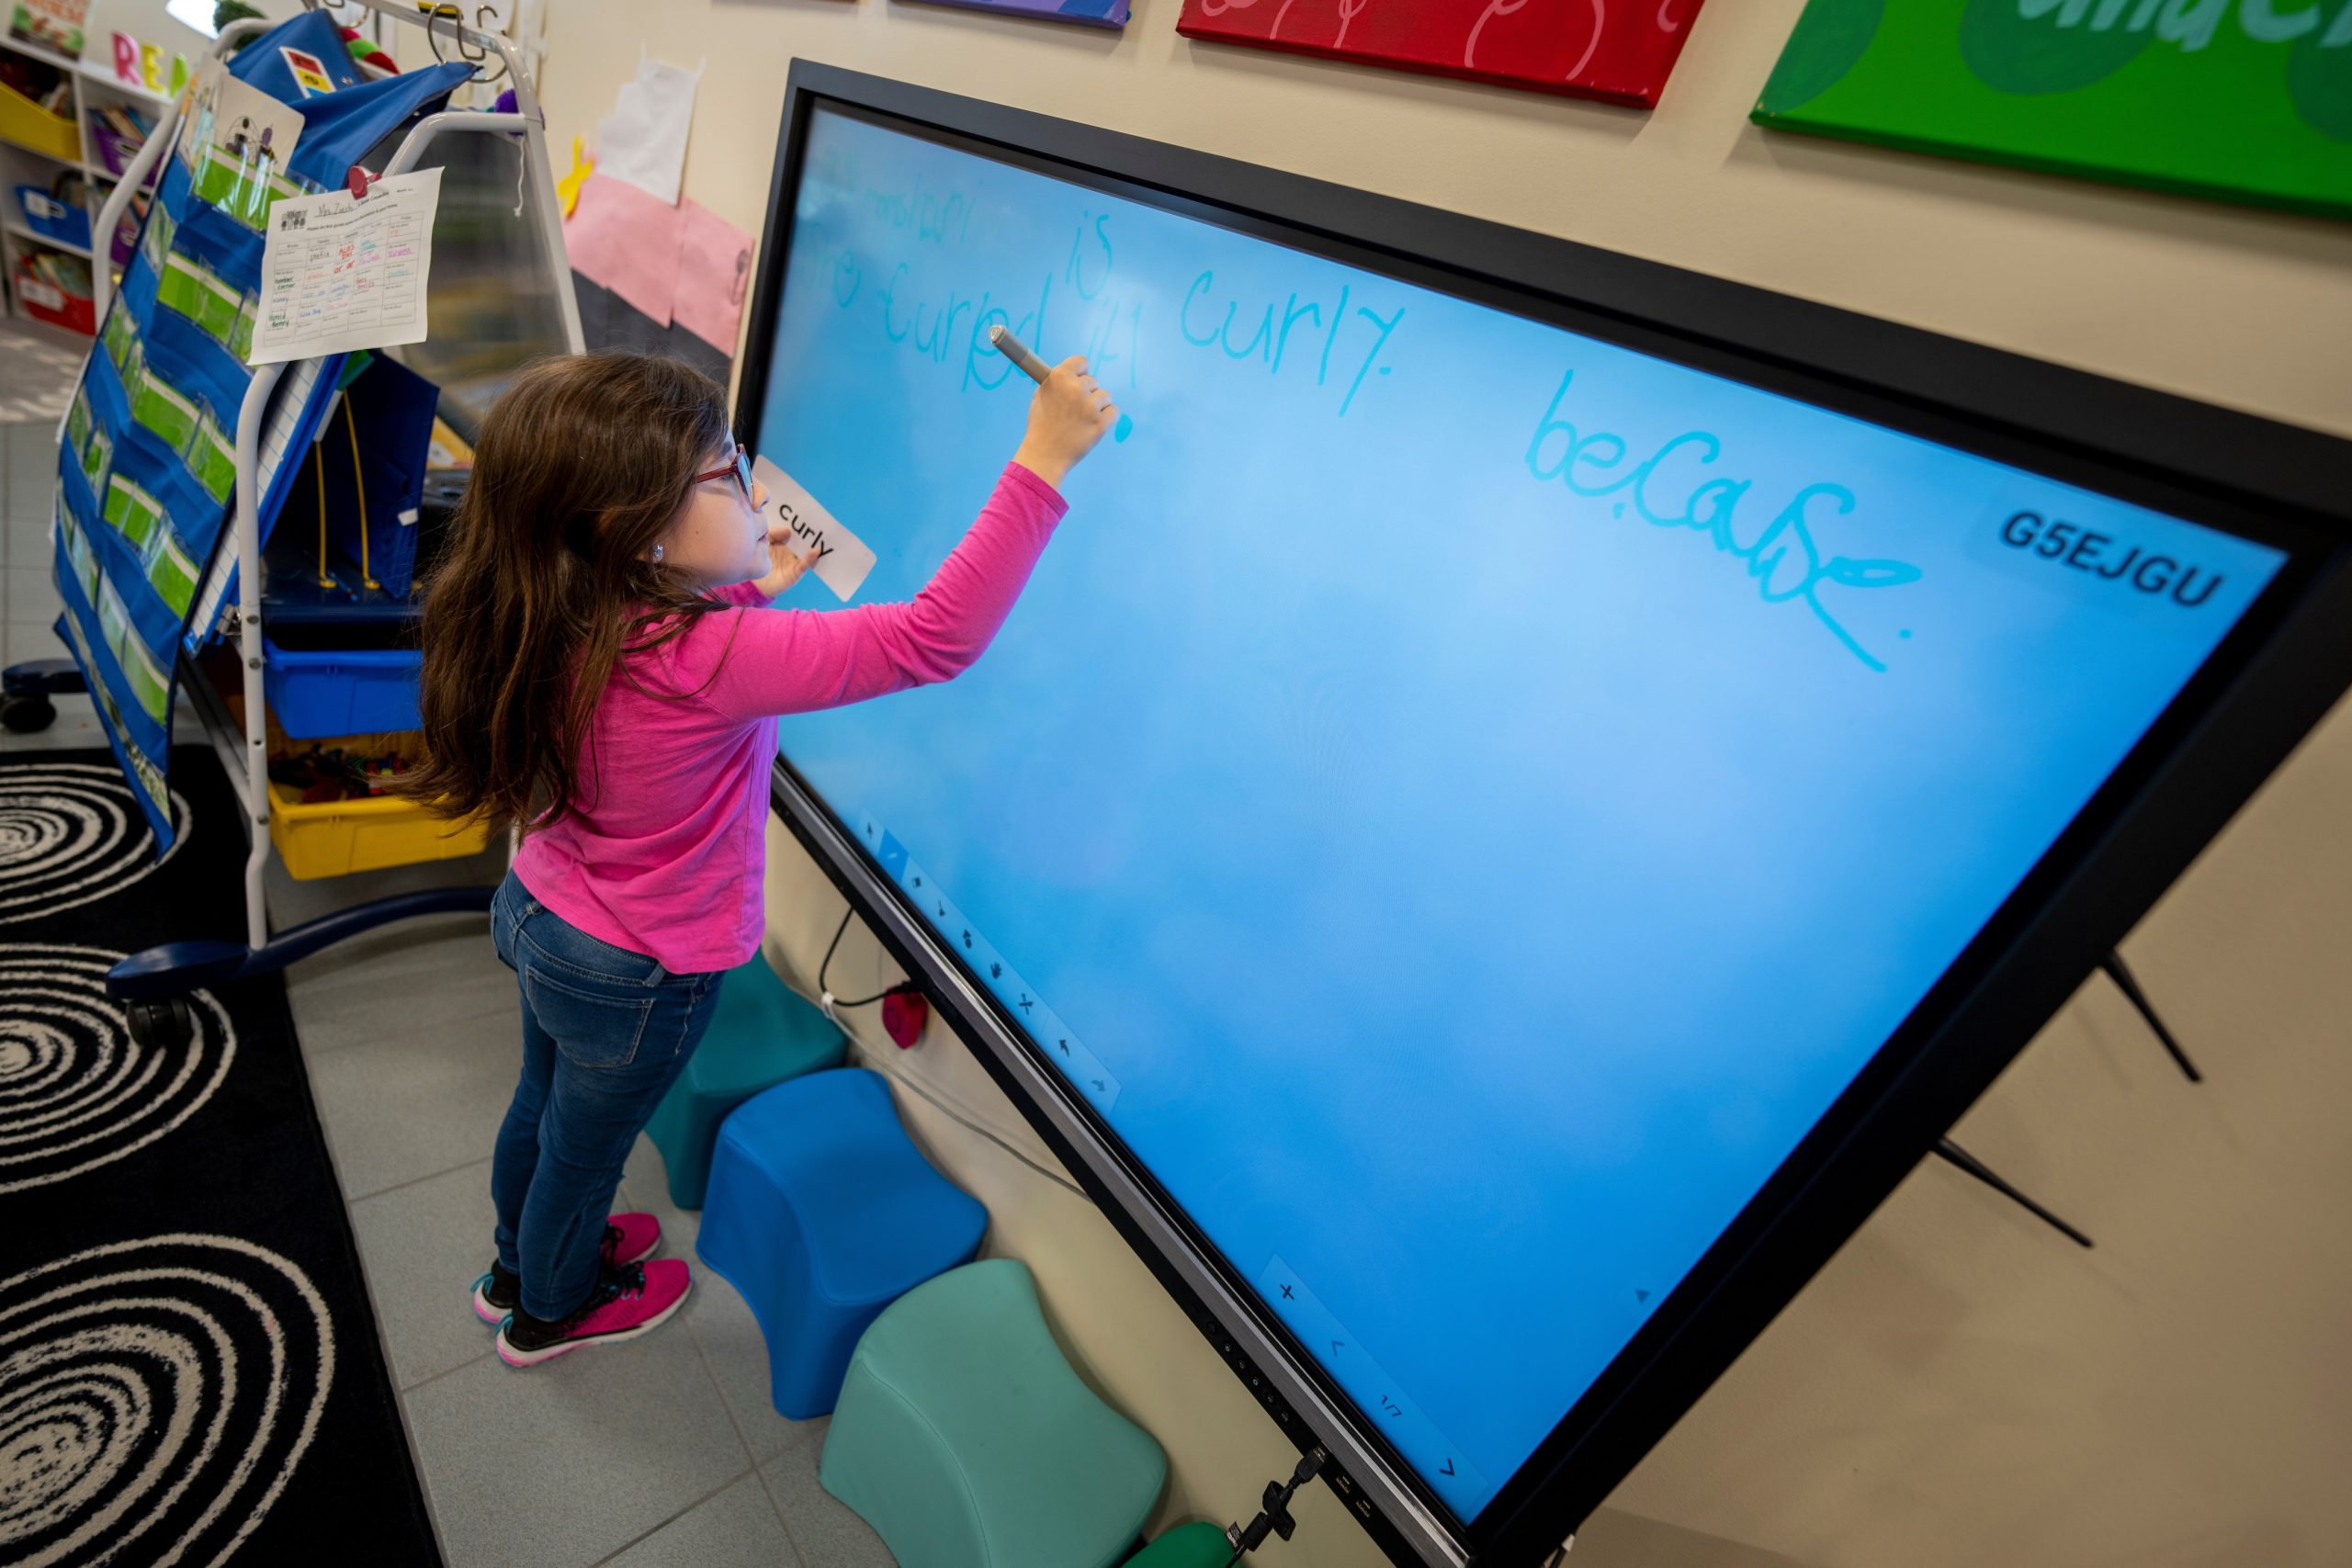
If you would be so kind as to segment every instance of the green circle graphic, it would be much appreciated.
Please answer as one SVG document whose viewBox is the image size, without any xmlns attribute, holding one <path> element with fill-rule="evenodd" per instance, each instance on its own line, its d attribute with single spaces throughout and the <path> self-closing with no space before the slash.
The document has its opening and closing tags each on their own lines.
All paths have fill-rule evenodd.
<svg viewBox="0 0 2352 1568">
<path fill-rule="evenodd" d="M 2320 47 L 2321 33 L 2308 33 L 2292 51 L 2288 62 L 2288 91 L 2300 117 L 2315 130 L 2334 140 L 2352 143 L 2352 46 Z"/>
<path fill-rule="evenodd" d="M 1959 44 L 1962 59 L 1981 82 L 1998 91 L 2018 95 L 2043 95 L 2078 89 L 2107 78 L 2138 54 L 2153 36 L 2150 31 L 2128 31 L 2120 16 L 2107 31 L 2093 30 L 2088 13 L 2072 26 L 2062 27 L 2056 9 L 2030 19 L 2022 14 L 2021 0 L 1968 0 L 1960 26 Z"/>
<path fill-rule="evenodd" d="M 1884 10 L 1884 0 L 1813 0 L 1801 17 L 1767 85 L 1758 107 L 1764 114 L 1776 114 L 1798 107 L 1830 88 L 1860 62 L 1874 38 Z"/>
</svg>

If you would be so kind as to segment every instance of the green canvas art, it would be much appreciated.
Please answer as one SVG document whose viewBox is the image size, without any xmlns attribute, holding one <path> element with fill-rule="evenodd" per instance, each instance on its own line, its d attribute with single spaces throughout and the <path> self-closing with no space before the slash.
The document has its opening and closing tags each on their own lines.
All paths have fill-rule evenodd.
<svg viewBox="0 0 2352 1568">
<path fill-rule="evenodd" d="M 2338 217 L 2352 217 L 2352 0 L 1811 0 L 1752 115 L 1767 126 Z"/>
</svg>

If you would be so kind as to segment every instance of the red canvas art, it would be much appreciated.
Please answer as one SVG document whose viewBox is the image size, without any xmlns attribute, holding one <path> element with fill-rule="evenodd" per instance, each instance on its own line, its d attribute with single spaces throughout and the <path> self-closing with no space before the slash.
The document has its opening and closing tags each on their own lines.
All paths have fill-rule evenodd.
<svg viewBox="0 0 2352 1568">
<path fill-rule="evenodd" d="M 1185 0 L 1177 29 L 1187 36 L 1350 60 L 1650 107 L 1655 107 L 1703 0 Z"/>
</svg>

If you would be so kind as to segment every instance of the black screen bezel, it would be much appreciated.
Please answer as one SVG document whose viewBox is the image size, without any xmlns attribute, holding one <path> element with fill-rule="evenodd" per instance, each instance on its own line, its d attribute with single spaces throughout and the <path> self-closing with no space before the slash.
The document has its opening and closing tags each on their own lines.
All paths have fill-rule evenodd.
<svg viewBox="0 0 2352 1568">
<path fill-rule="evenodd" d="M 2289 564 L 2016 892 L 1561 1423 L 1473 1521 L 1456 1520 L 1086 1105 L 1047 1066 L 1043 1078 L 1006 1054 L 1038 1051 L 862 853 L 786 761 L 776 764 L 775 807 L 1122 1233 L 1299 1443 L 1358 1455 L 1341 1494 L 1396 1562 L 1535 1562 L 1582 1519 L 1833 1252 L 2030 1037 L 2352 680 L 2352 443 L 1726 281 L 1302 177 L 798 59 L 791 67 L 737 401 L 738 439 L 757 439 L 807 128 L 820 106 L 1616 343 L 2277 546 Z M 1259 1375 L 1319 1393 L 1320 1402 L 1271 1399 Z M 1171 1234 L 1194 1256 L 1169 1257 Z"/>
</svg>

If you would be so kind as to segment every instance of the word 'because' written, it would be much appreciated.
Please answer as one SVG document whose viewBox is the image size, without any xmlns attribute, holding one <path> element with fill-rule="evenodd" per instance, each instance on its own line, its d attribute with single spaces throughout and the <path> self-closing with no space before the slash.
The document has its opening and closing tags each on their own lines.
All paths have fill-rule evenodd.
<svg viewBox="0 0 2352 1568">
<path fill-rule="evenodd" d="M 1628 505 L 1651 527 L 1695 532 L 1708 538 L 1717 551 L 1741 560 L 1765 603 L 1803 603 L 1838 640 L 1870 670 L 1882 672 L 1888 667 L 1849 631 L 1824 600 L 1827 589 L 1882 590 L 1916 582 L 1923 575 L 1917 566 L 1900 560 L 1826 555 L 1813 534 L 1816 505 L 1839 517 L 1853 513 L 1857 498 L 1846 487 L 1826 481 L 1805 485 L 1748 540 L 1739 536 L 1740 513 L 1755 480 L 1711 475 L 1691 485 L 1690 468 L 1707 469 L 1720 459 L 1724 445 L 1716 435 L 1698 429 L 1679 434 L 1640 460 L 1627 464 L 1634 450 L 1623 436 L 1602 431 L 1583 433 L 1561 412 L 1576 377 L 1568 371 L 1535 429 L 1525 457 L 1530 472 L 1540 480 L 1558 479 L 1575 495 L 1590 498 L 1623 495 L 1612 514 L 1622 516 Z"/>
</svg>

